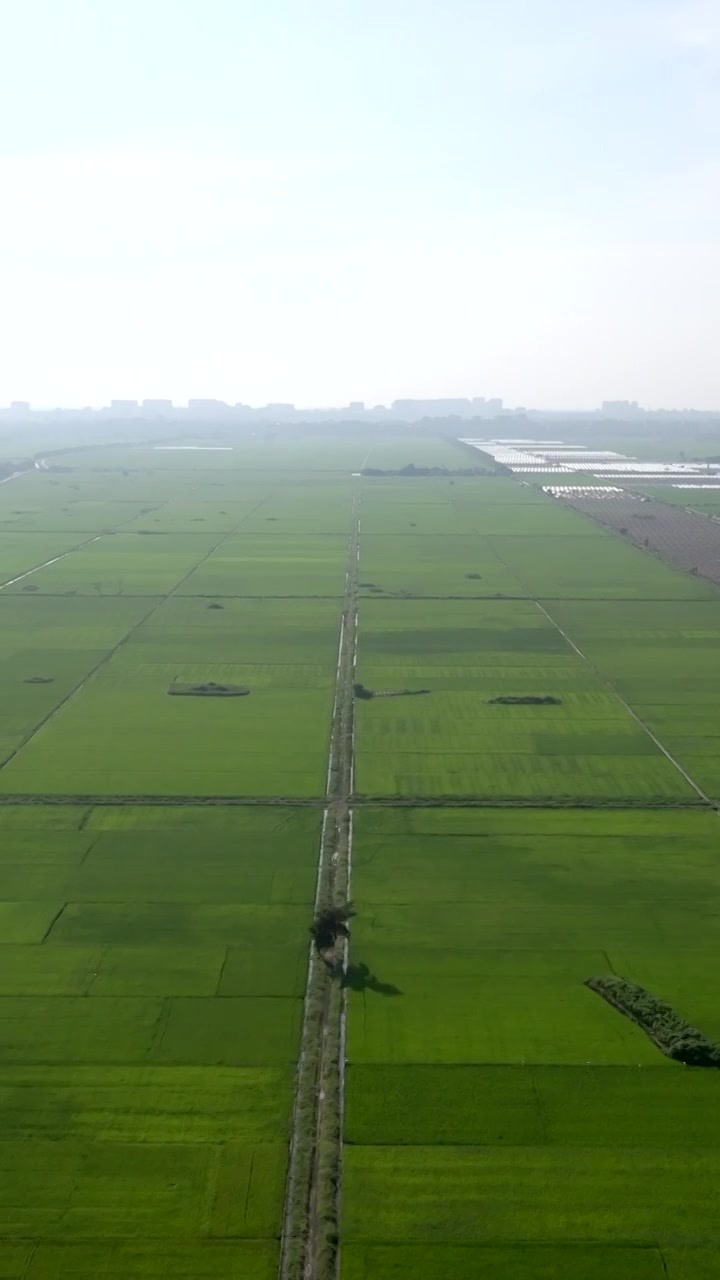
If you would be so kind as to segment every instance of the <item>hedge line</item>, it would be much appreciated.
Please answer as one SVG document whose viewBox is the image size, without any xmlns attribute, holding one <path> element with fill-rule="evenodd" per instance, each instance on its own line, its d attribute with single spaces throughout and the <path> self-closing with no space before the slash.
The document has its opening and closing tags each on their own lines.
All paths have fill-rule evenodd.
<svg viewBox="0 0 720 1280">
<path fill-rule="evenodd" d="M 600 995 L 639 1026 L 666 1056 L 689 1065 L 719 1067 L 720 1063 L 720 1045 L 708 1039 L 696 1028 L 687 1023 L 671 1006 L 640 987 L 619 976 L 614 976 L 588 978 L 586 985 Z"/>
</svg>

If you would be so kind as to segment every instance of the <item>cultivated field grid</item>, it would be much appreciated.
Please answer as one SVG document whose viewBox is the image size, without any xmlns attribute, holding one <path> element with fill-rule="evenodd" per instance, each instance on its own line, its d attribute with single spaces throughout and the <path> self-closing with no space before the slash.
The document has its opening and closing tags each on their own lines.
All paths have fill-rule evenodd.
<svg viewBox="0 0 720 1280">
<path fill-rule="evenodd" d="M 255 1280 L 390 1280 L 411 1274 L 434 1280 L 595 1280 L 703 1280 L 720 1273 L 714 1185 L 720 1168 L 717 1072 L 684 1065 L 585 983 L 614 975 L 662 1000 L 712 1042 L 720 1040 L 717 1010 L 720 596 L 707 565 L 685 564 L 684 544 L 713 523 L 675 499 L 632 503 L 632 513 L 662 510 L 663 539 L 621 533 L 611 510 L 626 497 L 564 499 L 505 476 L 462 475 L 468 454 L 452 441 L 284 436 L 233 442 L 222 454 L 156 449 L 152 444 L 66 451 L 0 488 L 0 606 L 4 712 L 0 726 L 3 958 L 0 974 L 2 1129 L 0 1275 L 16 1280 L 250 1277 Z M 349 898 L 358 912 L 333 967 L 308 946 L 313 912 Z M 413 477 L 358 475 L 365 467 L 396 473 L 410 462 L 452 473 Z"/>
</svg>

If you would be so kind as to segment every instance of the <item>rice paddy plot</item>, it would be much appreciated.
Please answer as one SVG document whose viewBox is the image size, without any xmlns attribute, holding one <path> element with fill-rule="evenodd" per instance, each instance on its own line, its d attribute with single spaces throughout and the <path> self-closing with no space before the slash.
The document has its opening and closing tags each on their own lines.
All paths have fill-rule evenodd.
<svg viewBox="0 0 720 1280">
<path fill-rule="evenodd" d="M 22 590 L 29 585 L 38 590 L 35 579 L 39 575 L 31 571 L 52 558 L 64 556 L 83 540 L 83 535 L 65 532 L 35 532 L 19 533 L 2 531 L 0 535 L 0 584 L 6 594 L 16 589 Z M 32 575 L 13 584 L 11 580 L 25 574 Z"/>
<path fill-rule="evenodd" d="M 106 501 L 83 498 L 77 492 L 67 496 L 64 506 L 58 498 L 51 504 L 39 501 L 36 492 L 28 502 L 10 509 L 0 506 L 0 529 L 17 533 L 34 531 L 66 535 L 73 532 L 88 538 L 94 534 L 132 527 L 133 521 L 147 519 L 147 508 L 140 503 Z"/>
<path fill-rule="evenodd" d="M 258 503 L 258 497 L 250 493 L 241 501 L 235 492 L 226 500 L 219 498 L 213 501 L 205 501 L 189 498 L 180 498 L 139 512 L 125 527 L 125 531 L 149 534 L 183 534 L 228 533 L 244 524 Z"/>
<path fill-rule="evenodd" d="M 124 664 L 171 664 L 176 662 L 200 665 L 228 664 L 270 667 L 309 667 L 325 671 L 334 682 L 340 620 L 337 601 L 329 601 L 209 598 L 174 596 L 162 602 L 134 633 L 131 644 L 124 646 L 117 659 Z"/>
<path fill-rule="evenodd" d="M 362 815 L 354 838 L 353 865 L 364 882 L 364 898 L 367 904 L 479 902 L 505 904 L 510 896 L 516 905 L 581 904 L 591 895 L 593 902 L 612 908 L 636 903 L 644 907 L 678 902 L 699 906 L 720 888 L 717 860 L 717 831 L 705 827 L 681 838 L 667 834 L 597 835 L 592 829 L 592 814 L 587 817 L 588 833 L 534 832 L 503 834 L 496 831 L 482 832 L 482 810 L 477 821 L 478 834 L 366 834 Z M 712 820 L 713 814 L 696 815 Z"/>
<path fill-rule="evenodd" d="M 237 600 L 226 610 L 208 609 L 196 602 L 173 600 L 154 612 L 151 619 L 56 712 L 0 773 L 0 788 L 10 793 L 220 795 L 322 795 L 325 784 L 328 728 L 334 689 L 338 618 L 323 602 L 312 614 L 302 602 L 248 602 L 245 612 Z M 210 683 L 250 689 L 250 696 L 239 698 L 171 697 L 168 692 L 177 685 L 200 686 Z M 298 753 L 296 735 L 302 735 L 303 751 Z"/>
<path fill-rule="evenodd" d="M 720 600 L 683 604 L 636 603 L 625 607 L 608 602 L 581 609 L 572 604 L 553 604 L 553 617 L 579 645 L 596 667 L 616 688 L 703 789 L 713 796 L 720 796 L 720 736 L 717 729 L 720 712 L 720 674 L 716 653 L 720 638 Z"/>
<path fill-rule="evenodd" d="M 720 1082 L 714 1072 L 625 1067 L 537 1065 L 391 1064 L 350 1066 L 345 1140 L 352 1145 L 415 1145 L 434 1133 L 434 1145 L 476 1146 L 536 1146 L 598 1148 L 714 1148 L 720 1144 L 720 1122 L 717 1105 L 720 1095 Z"/>
<path fill-rule="evenodd" d="M 200 1243 L 182 1238 L 164 1241 L 161 1250 L 153 1241 L 113 1238 L 111 1249 L 103 1242 L 77 1244 L 49 1243 L 31 1247 L 22 1259 L 8 1259 L 7 1266 L 29 1266 L 29 1270 L 6 1272 L 9 1280 L 56 1280 L 60 1277 L 75 1280 L 96 1280 L 100 1273 L 104 1280 L 165 1280 L 170 1275 L 177 1280 L 226 1280 L 235 1274 L 245 1280 L 274 1280 L 277 1270 L 276 1245 L 274 1241 L 243 1240 L 233 1239 L 231 1243 L 215 1240 Z M 0 1252 L 0 1267 L 5 1266 L 4 1254 Z"/>
<path fill-rule="evenodd" d="M 579 1242 L 657 1247 L 664 1241 L 675 1246 L 714 1238 L 716 1215 L 714 1186 L 720 1166 L 718 1150 L 692 1148 L 692 1159 L 687 1149 L 658 1149 L 521 1147 L 481 1148 L 436 1146 L 396 1147 L 347 1147 L 345 1157 L 345 1230 L 348 1241 L 500 1243 L 575 1244 Z"/>
<path fill-rule="evenodd" d="M 543 536 L 539 533 L 531 537 L 509 537 L 491 540 L 491 544 L 506 564 L 509 572 L 514 573 L 534 597 L 557 598 L 638 600 L 643 598 L 669 600 L 713 599 L 715 591 L 711 585 L 666 565 L 644 551 L 624 541 L 619 535 L 593 538 L 563 538 Z"/>
<path fill-rule="evenodd" d="M 19 596 L 8 593 L 0 595 L 0 652 L 7 656 L 17 657 L 21 651 L 26 656 L 29 668 L 39 654 L 64 651 L 72 659 L 78 651 L 113 650 L 147 613 L 154 600 L 132 600 L 103 597 L 81 597 L 73 599 L 71 609 L 67 599 L 43 596 Z"/>
<path fill-rule="evenodd" d="M 102 534 L 92 543 L 65 556 L 57 562 L 32 574 L 32 588 L 39 592 L 57 595 L 76 593 L 84 595 L 143 596 L 163 595 L 173 589 L 211 549 L 219 536 L 214 534 L 147 537 L 141 535 L 121 532 L 114 534 Z M 6 588 L 7 592 L 27 592 L 28 582 L 21 581 Z"/>
<path fill-rule="evenodd" d="M 67 650 L 34 651 L 26 654 L 18 653 L 0 659 L 0 764 L 6 761 L 36 729 L 82 681 L 91 670 L 107 656 L 104 651 L 81 650 L 72 652 Z"/>
<path fill-rule="evenodd" d="M 463 538 L 475 534 L 475 506 L 454 504 L 447 496 L 446 481 L 441 488 L 419 493 L 415 485 L 410 493 L 399 485 L 392 494 L 385 484 L 379 494 L 363 486 L 360 510 L 363 554 L 380 538 L 385 539 L 397 554 L 401 554 L 402 548 L 395 539 L 408 538 L 414 543 L 417 539 L 429 540 L 449 537 L 457 544 Z"/>
<path fill-rule="evenodd" d="M 182 584 L 179 592 L 184 595 L 255 596 L 341 596 L 343 591 L 349 541 L 341 535 L 256 534 L 247 532 L 230 535 Z"/>
<path fill-rule="evenodd" d="M 344 482 L 339 477 L 330 485 L 317 486 L 309 481 L 301 486 L 288 487 L 278 492 L 275 488 L 262 502 L 258 503 L 242 524 L 240 532 L 267 535 L 272 534 L 287 540 L 289 534 L 305 539 L 309 535 L 336 535 L 344 538 L 347 546 L 352 520 L 352 483 L 349 479 Z"/>
<path fill-rule="evenodd" d="M 441 536 L 428 534 L 405 537 L 366 534 L 363 530 L 361 546 L 360 581 L 361 596 L 467 596 L 472 597 L 523 596 L 527 593 L 519 580 L 507 569 L 488 542 L 470 534 L 461 537 L 449 534 Z"/>
<path fill-rule="evenodd" d="M 360 702 L 357 711 L 357 788 L 360 793 L 411 796 L 476 795 L 495 797 L 691 798 L 693 790 L 613 693 L 604 688 L 600 678 L 535 606 L 522 602 L 371 602 L 361 608 L 358 677 L 367 688 L 427 690 L 416 698 L 387 698 Z M 517 696 L 551 697 L 551 705 L 504 705 L 496 699 Z"/>
<path fill-rule="evenodd" d="M 619 1280 L 663 1280 L 667 1274 L 662 1253 L 654 1247 L 632 1248 L 617 1246 L 548 1245 L 486 1246 L 425 1243 L 421 1245 L 392 1244 L 388 1245 L 349 1244 L 343 1248 L 343 1280 L 399 1280 L 408 1275 L 422 1275 L 424 1280 L 445 1280 L 450 1275 L 456 1280 L 509 1280 L 565 1280 L 606 1280 L 609 1274 Z M 710 1272 L 671 1272 L 674 1280 L 709 1280 Z"/>
<path fill-rule="evenodd" d="M 720 923 L 713 900 L 698 905 L 684 903 L 658 903 L 644 909 L 636 903 L 610 909 L 602 905 L 561 903 L 535 906 L 493 903 L 483 906 L 472 902 L 434 907 L 430 904 L 390 905 L 382 908 L 374 907 L 370 917 L 353 926 L 357 941 L 367 947 L 370 942 L 407 947 L 420 944 L 430 950 L 447 948 L 449 935 L 454 929 L 455 945 L 459 950 L 494 950 L 515 949 L 563 951 L 571 950 L 590 951 L 637 947 L 644 949 L 696 947 L 701 950 L 712 948 L 720 938 Z"/>
<path fill-rule="evenodd" d="M 362 542 L 364 547 L 366 536 L 442 537 L 452 535 L 508 536 L 549 535 L 576 537 L 607 537 L 604 531 L 590 520 L 584 519 L 568 508 L 551 502 L 537 491 L 513 485 L 506 490 L 495 480 L 458 481 L 452 485 L 445 479 L 425 480 L 421 489 L 417 484 L 411 488 L 398 481 L 392 489 L 389 481 L 384 481 L 378 491 L 364 484 L 361 491 Z"/>
<path fill-rule="evenodd" d="M 380 809 L 355 813 L 352 890 L 362 908 L 353 924 L 348 985 L 348 1047 L 343 1204 L 343 1277 L 397 1277 L 399 1268 L 420 1266 L 422 1275 L 562 1277 L 618 1275 L 691 1277 L 714 1265 L 712 1192 L 720 1140 L 715 1120 L 720 1084 L 717 1072 L 691 1071 L 663 1055 L 643 1031 L 584 986 L 589 975 L 616 972 L 644 985 L 713 1037 L 719 1033 L 712 1005 L 716 964 L 717 818 L 714 812 L 418 808 L 406 811 Z"/>
<path fill-rule="evenodd" d="M 365 466 L 386 469 L 399 469 L 412 463 L 416 466 L 443 466 L 451 469 L 477 465 L 477 460 L 454 439 L 445 439 L 430 435 L 420 435 L 415 426 L 408 432 L 387 430 L 384 426 L 381 435 L 370 437 L 365 429 L 362 433 L 361 444 Z"/>
<path fill-rule="evenodd" d="M 0 868 L 2 940 L 0 947 L 0 1118 L 0 1218 L 5 1241 L 22 1240 L 25 1253 L 8 1243 L 0 1252 L 0 1273 L 26 1275 L 31 1260 L 37 1276 L 84 1275 L 151 1276 L 165 1274 L 169 1259 L 187 1277 L 239 1274 L 267 1278 L 276 1266 L 294 1074 L 307 957 L 306 924 L 313 892 L 320 815 L 293 809 L 170 811 L 142 807 L 45 809 L 0 808 L 0 825 L 7 827 Z M 45 902 L 39 898 L 43 881 L 65 901 Z M 24 912 L 26 933 L 7 926 Z M 297 905 L 272 905 L 278 892 Z"/>
<path fill-rule="evenodd" d="M 585 987 L 581 978 L 504 978 L 493 974 L 484 978 L 441 978 L 404 976 L 399 969 L 394 978 L 403 996 L 373 999 L 370 992 L 363 1003 L 362 1020 L 351 1018 L 348 1039 L 348 1056 L 353 1063 L 535 1063 L 583 1065 L 673 1067 L 638 1028 L 622 1017 Z"/>
</svg>

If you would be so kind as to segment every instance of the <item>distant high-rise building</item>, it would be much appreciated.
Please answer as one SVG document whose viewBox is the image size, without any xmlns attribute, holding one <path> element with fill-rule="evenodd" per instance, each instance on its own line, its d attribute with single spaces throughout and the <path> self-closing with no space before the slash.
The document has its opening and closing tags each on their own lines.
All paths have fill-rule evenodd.
<svg viewBox="0 0 720 1280">
<path fill-rule="evenodd" d="M 481 396 L 472 398 L 444 398 L 420 400 L 404 399 L 394 401 L 391 407 L 393 412 L 409 420 L 415 420 L 426 417 L 442 418 L 454 416 L 465 418 L 480 416 L 491 416 L 502 412 L 503 406 L 502 399 L 496 398 L 487 400 Z"/>
<path fill-rule="evenodd" d="M 225 412 L 229 410 L 229 406 L 223 401 L 216 399 L 195 398 L 188 400 L 188 410 L 192 412 L 212 413 L 219 412 Z"/>
<path fill-rule="evenodd" d="M 425 417 L 469 416 L 471 411 L 471 401 L 466 398 L 449 398 L 447 399 L 429 399 L 425 400 L 407 399 L 400 399 L 392 402 L 391 409 L 396 413 L 408 419 L 417 419 Z"/>
<path fill-rule="evenodd" d="M 617 417 L 631 417 L 644 412 L 637 401 L 618 400 L 614 401 L 603 401 L 600 412 L 605 415 Z"/>
<path fill-rule="evenodd" d="M 361 414 L 365 412 L 365 403 L 362 401 L 351 401 L 348 406 L 348 412 L 355 414 Z"/>
<path fill-rule="evenodd" d="M 145 412 L 162 414 L 173 411 L 173 404 L 172 400 L 166 399 L 146 399 L 142 401 L 142 410 Z"/>
<path fill-rule="evenodd" d="M 492 416 L 502 413 L 503 409 L 503 400 L 500 398 L 491 398 L 487 399 L 481 397 L 473 399 L 473 411 L 481 416 Z"/>
<path fill-rule="evenodd" d="M 31 407 L 29 402 L 23 401 L 11 401 L 9 408 L 11 413 L 25 414 L 31 412 Z"/>
<path fill-rule="evenodd" d="M 110 402 L 110 411 L 117 415 L 131 415 L 138 412 L 139 406 L 137 400 L 112 399 Z"/>
</svg>

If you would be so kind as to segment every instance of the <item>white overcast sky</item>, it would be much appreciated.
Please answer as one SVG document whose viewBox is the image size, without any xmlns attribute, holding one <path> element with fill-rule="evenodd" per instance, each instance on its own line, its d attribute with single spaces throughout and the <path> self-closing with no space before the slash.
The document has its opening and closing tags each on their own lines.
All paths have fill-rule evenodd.
<svg viewBox="0 0 720 1280">
<path fill-rule="evenodd" d="M 110 397 L 205 396 L 254 403 L 287 399 L 306 406 L 411 396 L 500 395 L 512 405 L 591 407 L 602 398 L 636 398 L 651 406 L 720 408 L 720 0 L 201 0 L 9 0 L 0 10 L 0 403 L 27 398 L 37 405 L 105 404 Z"/>
</svg>

